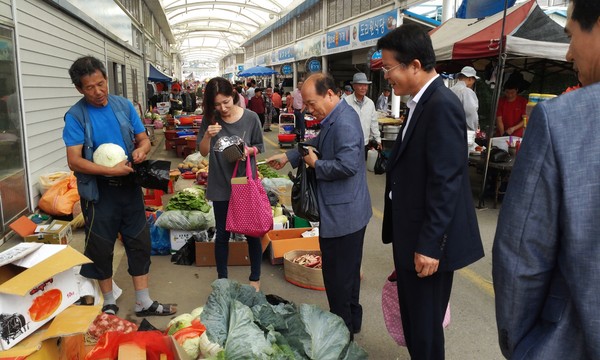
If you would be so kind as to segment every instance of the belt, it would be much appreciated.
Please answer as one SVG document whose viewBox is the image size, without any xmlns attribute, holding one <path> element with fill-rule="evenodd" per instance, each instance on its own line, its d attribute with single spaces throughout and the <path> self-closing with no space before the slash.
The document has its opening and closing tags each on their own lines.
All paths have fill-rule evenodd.
<svg viewBox="0 0 600 360">
<path fill-rule="evenodd" d="M 303 109 L 299 108 L 294 108 L 294 111 L 300 111 Z"/>
<path fill-rule="evenodd" d="M 98 182 L 112 187 L 118 187 L 125 186 L 133 184 L 132 183 L 130 176 L 110 177 L 98 176 L 97 178 Z"/>
</svg>

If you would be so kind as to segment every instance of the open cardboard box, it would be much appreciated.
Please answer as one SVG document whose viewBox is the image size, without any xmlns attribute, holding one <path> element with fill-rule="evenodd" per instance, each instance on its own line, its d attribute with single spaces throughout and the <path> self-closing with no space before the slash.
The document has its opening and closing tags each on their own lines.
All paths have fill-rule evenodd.
<svg viewBox="0 0 600 360">
<path fill-rule="evenodd" d="M 83 359 L 85 355 L 84 339 L 83 335 L 87 330 L 101 310 L 101 305 L 96 306 L 70 306 L 58 315 L 51 321 L 36 331 L 31 335 L 9 350 L 4 351 L 0 351 L 0 360 L 9 359 L 38 360 L 59 359 L 63 360 L 78 359 Z"/>
<path fill-rule="evenodd" d="M 5 350 L 10 349 L 56 316 L 80 298 L 78 282 L 72 267 L 91 262 L 86 256 L 66 245 L 47 245 L 36 243 L 21 243 L 0 254 L 0 349 Z"/>
<path fill-rule="evenodd" d="M 261 241 L 264 252 L 266 248 L 269 253 L 270 260 L 272 265 L 282 264 L 284 254 L 293 250 L 320 250 L 319 240 L 318 236 L 308 237 L 302 237 L 302 233 L 310 230 L 313 228 L 291 228 L 293 229 L 273 230 L 264 235 Z"/>
<path fill-rule="evenodd" d="M 248 245 L 246 241 L 229 241 L 228 264 L 230 266 L 241 266 L 250 265 L 250 261 L 248 253 Z M 195 245 L 196 266 L 216 266 L 215 254 L 214 250 L 215 244 L 214 242 L 196 242 Z M 266 246 L 262 243 L 262 247 L 263 253 L 266 248 Z"/>
<path fill-rule="evenodd" d="M 27 242 L 37 242 L 47 244 L 59 244 L 66 245 L 71 242 L 73 238 L 71 223 L 67 221 L 54 220 L 49 224 L 41 225 L 37 225 L 26 216 L 22 216 L 10 225 L 10 228 L 23 238 Z"/>
</svg>

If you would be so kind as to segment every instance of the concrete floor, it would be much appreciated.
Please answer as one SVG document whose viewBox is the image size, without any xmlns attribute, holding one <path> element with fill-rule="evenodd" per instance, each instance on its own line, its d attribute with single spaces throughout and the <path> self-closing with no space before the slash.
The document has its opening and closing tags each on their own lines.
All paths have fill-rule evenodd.
<svg viewBox="0 0 600 360">
<path fill-rule="evenodd" d="M 494 302 L 491 278 L 491 249 L 498 213 L 497 209 L 484 209 L 477 212 L 486 254 L 486 258 L 456 273 L 451 301 L 452 319 L 450 326 L 446 329 L 447 359 L 465 360 L 502 359 L 498 346 L 494 312 Z M 380 235 L 383 205 L 384 176 L 368 172 L 368 178 L 374 214 L 366 230 L 363 266 L 364 276 L 361 289 L 361 301 L 364 311 L 362 332 L 355 337 L 356 342 L 367 351 L 371 359 L 410 359 L 406 348 L 397 346 L 388 334 L 383 320 L 381 308 L 381 290 L 387 277 L 393 268 L 390 245 L 382 244 Z M 174 265 L 170 261 L 170 256 L 153 256 L 150 272 L 150 293 L 152 298 L 164 303 L 179 303 L 179 313 L 187 312 L 204 304 L 211 290 L 210 284 L 216 279 L 216 268 Z M 265 256 L 262 265 L 261 290 L 266 294 L 276 294 L 295 303 L 311 303 L 328 310 L 326 297 L 324 292 L 297 287 L 284 280 L 282 265 L 273 266 Z M 118 302 L 120 309 L 118 315 L 138 324 L 142 320 L 136 317 L 133 310 L 135 296 L 130 278 L 127 273 L 127 264 L 122 247 L 115 248 L 115 281 L 124 291 Z M 154 159 L 172 160 L 173 168 L 182 160 L 176 157 L 174 150 L 165 151 L 163 133 L 157 131 L 155 144 L 150 155 Z M 259 155 L 259 159 L 280 152 L 277 142 L 277 126 L 273 125 L 274 132 L 265 133 L 266 155 Z M 230 279 L 248 284 L 249 266 L 230 266 L 229 271 Z M 160 330 L 165 328 L 171 317 L 149 317 L 149 321 Z M 75 238 L 71 245 L 81 251 L 83 247 L 83 229 L 74 231 Z M 475 196 L 479 193 L 480 176 L 473 171 L 472 181 Z M 280 171 L 287 173 L 291 168 L 287 167 Z M 5 250 L 10 243 L 0 247 Z M 491 207 L 492 201 L 487 198 L 487 202 Z"/>
</svg>

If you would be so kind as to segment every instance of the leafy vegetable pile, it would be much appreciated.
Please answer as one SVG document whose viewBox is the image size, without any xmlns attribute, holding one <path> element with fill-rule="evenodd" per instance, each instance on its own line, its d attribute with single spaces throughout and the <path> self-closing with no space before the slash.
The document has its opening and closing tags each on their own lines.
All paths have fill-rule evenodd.
<svg viewBox="0 0 600 360">
<path fill-rule="evenodd" d="M 257 166 L 258 171 L 259 171 L 263 178 L 287 178 L 287 176 L 279 174 L 278 172 L 273 169 L 267 164 L 261 164 Z"/>
<path fill-rule="evenodd" d="M 284 304 L 272 305 L 268 303 L 264 294 L 255 291 L 253 287 L 225 279 L 218 279 L 211 284 L 213 289 L 201 314 L 201 321 L 206 327 L 206 333 L 209 340 L 220 345 L 224 348 L 218 355 L 218 359 L 236 360 L 241 359 L 265 359 L 288 360 L 301 359 L 336 360 L 367 359 L 367 353 L 354 342 L 350 340 L 349 332 L 342 319 L 331 313 L 320 309 L 314 305 L 302 304 L 298 307 L 292 304 Z"/>
<path fill-rule="evenodd" d="M 203 189 L 196 186 L 184 189 L 171 197 L 165 209 L 166 211 L 173 210 L 198 210 L 206 213 L 210 211 L 210 205 L 207 203 Z"/>
</svg>

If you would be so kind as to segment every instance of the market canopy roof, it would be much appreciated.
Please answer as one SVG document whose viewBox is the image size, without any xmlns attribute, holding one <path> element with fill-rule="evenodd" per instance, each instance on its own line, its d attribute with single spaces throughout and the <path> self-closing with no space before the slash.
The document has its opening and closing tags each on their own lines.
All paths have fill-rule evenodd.
<svg viewBox="0 0 600 360">
<path fill-rule="evenodd" d="M 564 61 L 569 44 L 569 40 L 562 27 L 555 22 L 540 9 L 535 0 L 531 0 L 527 2 L 508 9 L 505 27 L 505 44 L 507 53 L 519 56 L 541 58 Z M 492 16 L 481 19 L 462 19 L 454 18 L 449 20 L 430 32 L 437 61 L 486 58 L 498 56 L 503 16 L 503 11 Z"/>
<path fill-rule="evenodd" d="M 158 70 L 151 63 L 149 66 L 149 73 L 148 80 L 156 82 L 171 82 L 172 78 Z"/>
<path fill-rule="evenodd" d="M 261 30 L 266 23 L 279 19 L 293 0 L 263 0 L 259 1 L 245 0 L 160 0 L 177 43 L 176 46 L 185 62 L 199 61 L 215 63 L 224 56 L 233 52 L 252 36 Z"/>
</svg>

